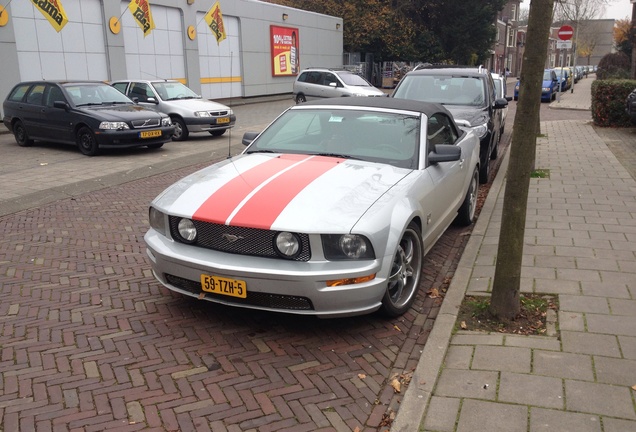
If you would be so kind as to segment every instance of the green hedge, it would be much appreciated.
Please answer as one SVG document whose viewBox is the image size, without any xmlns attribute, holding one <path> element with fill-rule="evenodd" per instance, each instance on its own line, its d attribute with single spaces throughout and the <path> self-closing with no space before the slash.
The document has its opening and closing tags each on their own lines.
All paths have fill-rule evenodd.
<svg viewBox="0 0 636 432">
<path fill-rule="evenodd" d="M 606 127 L 629 127 L 634 126 L 626 112 L 626 98 L 636 87 L 636 80 L 618 79 L 601 80 L 597 79 L 592 84 L 591 90 L 592 96 L 592 103 L 591 108 L 594 125 Z"/>
</svg>

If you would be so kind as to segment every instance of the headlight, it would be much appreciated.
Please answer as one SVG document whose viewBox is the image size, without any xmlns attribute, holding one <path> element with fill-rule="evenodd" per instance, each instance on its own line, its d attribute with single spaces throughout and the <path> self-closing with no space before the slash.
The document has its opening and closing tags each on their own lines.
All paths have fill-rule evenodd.
<svg viewBox="0 0 636 432">
<path fill-rule="evenodd" d="M 197 235 L 197 231 L 192 220 L 184 218 L 179 221 L 177 228 L 179 234 L 184 242 L 189 243 L 195 243 Z"/>
<path fill-rule="evenodd" d="M 364 94 L 360 94 L 354 93 L 351 95 L 354 97 L 365 97 L 368 95 Z"/>
<path fill-rule="evenodd" d="M 120 130 L 129 129 L 129 127 L 127 123 L 123 122 L 101 122 L 99 126 L 99 129 L 106 130 Z"/>
<path fill-rule="evenodd" d="M 483 123 L 485 124 L 478 125 L 473 127 L 473 129 L 476 134 L 479 138 L 480 140 L 487 134 L 488 130 L 487 123 Z"/>
<path fill-rule="evenodd" d="M 149 212 L 149 223 L 152 228 L 164 236 L 166 236 L 166 219 L 165 214 L 153 207 L 150 207 Z"/>
<path fill-rule="evenodd" d="M 194 116 L 197 117 L 210 117 L 212 116 L 210 112 L 206 111 L 196 111 L 198 112 L 194 112 Z"/>
<path fill-rule="evenodd" d="M 170 117 L 164 117 L 166 118 L 162 118 L 162 126 L 164 127 L 168 127 L 172 126 L 172 119 L 171 121 Z"/>
<path fill-rule="evenodd" d="M 367 238 L 363 236 L 354 234 L 347 234 L 341 235 L 336 234 L 332 235 L 322 235 L 322 241 L 325 258 L 332 261 L 343 260 L 374 259 L 375 255 L 371 244 Z"/>
<path fill-rule="evenodd" d="M 548 92 L 550 91 L 550 87 L 543 87 L 542 90 L 544 92 Z"/>
<path fill-rule="evenodd" d="M 299 237 L 296 234 L 288 232 L 279 232 L 275 237 L 275 248 L 279 254 L 287 258 L 292 258 L 296 257 L 301 249 L 301 245 Z"/>
</svg>

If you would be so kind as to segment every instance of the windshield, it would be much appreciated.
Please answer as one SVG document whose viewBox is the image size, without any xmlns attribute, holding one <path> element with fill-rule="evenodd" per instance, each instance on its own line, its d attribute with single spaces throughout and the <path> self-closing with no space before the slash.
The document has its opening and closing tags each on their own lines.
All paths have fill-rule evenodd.
<svg viewBox="0 0 636 432">
<path fill-rule="evenodd" d="M 70 84 L 63 86 L 70 96 L 72 104 L 76 106 L 84 106 L 122 103 L 126 104 L 128 103 L 132 104 L 133 102 L 119 91 L 113 87 L 109 85 L 101 83 L 83 83 L 79 84 Z"/>
<path fill-rule="evenodd" d="M 410 99 L 428 102 L 440 103 L 446 105 L 485 106 L 485 100 L 484 82 L 478 77 L 473 77 L 442 75 L 406 75 L 394 92 L 393 97 L 404 99 Z"/>
<path fill-rule="evenodd" d="M 551 81 L 552 79 L 552 75 L 551 71 L 544 71 L 543 80 L 546 81 Z"/>
<path fill-rule="evenodd" d="M 340 73 L 339 76 L 345 84 L 352 86 L 357 86 L 370 87 L 372 86 L 367 80 L 360 76 L 352 73 Z"/>
<path fill-rule="evenodd" d="M 199 98 L 199 95 L 183 84 L 179 82 L 154 82 L 152 84 L 156 91 L 163 100 L 191 99 Z"/>
<path fill-rule="evenodd" d="M 419 116 L 372 110 L 364 110 L 352 108 L 331 108 L 291 109 L 284 113 L 269 127 L 246 149 L 246 153 L 262 152 L 322 155 L 385 163 L 402 168 L 416 169 L 418 165 L 420 120 Z"/>
</svg>

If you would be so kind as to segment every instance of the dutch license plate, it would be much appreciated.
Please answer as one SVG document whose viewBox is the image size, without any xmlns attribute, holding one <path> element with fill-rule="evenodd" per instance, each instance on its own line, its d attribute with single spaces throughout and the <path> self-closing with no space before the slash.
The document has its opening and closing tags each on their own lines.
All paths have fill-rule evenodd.
<svg viewBox="0 0 636 432">
<path fill-rule="evenodd" d="M 216 122 L 218 124 L 225 124 L 230 122 L 230 118 L 229 117 L 226 117 L 222 118 L 218 118 Z"/>
<path fill-rule="evenodd" d="M 246 298 L 247 294 L 246 285 L 245 281 L 214 276 L 204 275 L 204 273 L 201 277 L 202 290 L 206 292 L 242 298 Z"/>
<path fill-rule="evenodd" d="M 160 130 L 152 130 L 150 131 L 143 131 L 139 133 L 140 138 L 148 138 L 159 137 L 162 135 L 162 131 Z"/>
</svg>

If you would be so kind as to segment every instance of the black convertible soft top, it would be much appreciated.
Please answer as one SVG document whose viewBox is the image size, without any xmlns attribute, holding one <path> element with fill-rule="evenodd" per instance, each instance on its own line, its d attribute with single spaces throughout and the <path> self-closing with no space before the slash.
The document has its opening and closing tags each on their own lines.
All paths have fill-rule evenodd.
<svg viewBox="0 0 636 432">
<path fill-rule="evenodd" d="M 418 101 L 414 100 L 385 97 L 338 97 L 336 98 L 329 98 L 303 103 L 302 106 L 319 106 L 326 105 L 360 107 L 368 107 L 384 109 L 405 110 L 424 113 L 427 117 L 431 117 L 434 113 L 443 112 L 452 117 L 451 113 L 441 104 Z"/>
</svg>

